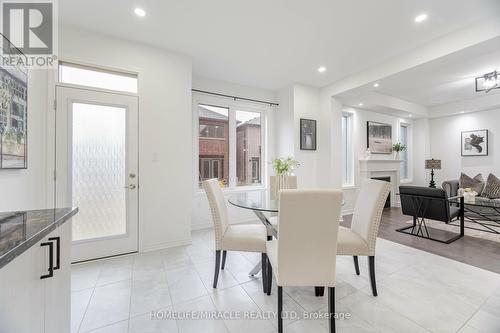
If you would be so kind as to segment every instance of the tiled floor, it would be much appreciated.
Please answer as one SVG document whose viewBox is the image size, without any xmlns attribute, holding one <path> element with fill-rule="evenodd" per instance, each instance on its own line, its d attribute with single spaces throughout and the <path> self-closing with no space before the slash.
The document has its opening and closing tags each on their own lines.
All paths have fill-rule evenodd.
<svg viewBox="0 0 500 333">
<path fill-rule="evenodd" d="M 271 318 L 247 319 L 166 320 L 150 318 L 152 310 L 173 311 L 178 314 L 194 311 L 238 311 L 264 315 L 276 309 L 276 290 L 270 297 L 263 294 L 259 276 L 252 278 L 247 274 L 259 260 L 260 254 L 228 253 L 226 269 L 220 275 L 218 289 L 212 289 L 214 251 L 212 230 L 193 232 L 193 245 L 161 251 L 77 265 L 72 268 L 72 332 L 118 333 L 127 332 L 188 332 L 207 333 L 211 332 L 258 333 L 277 332 L 276 320 Z M 360 258 L 361 276 L 355 276 L 352 257 L 339 257 L 337 261 L 338 268 L 337 301 L 337 312 L 349 313 L 351 318 L 337 322 L 337 332 L 500 332 L 500 275 L 445 258 L 385 240 L 379 239 L 377 246 L 377 268 L 379 297 L 371 296 L 365 258 Z M 310 288 L 285 288 L 285 310 L 299 314 L 299 319 L 286 320 L 285 332 L 327 332 L 327 321 L 304 319 L 302 314 L 326 310 L 327 299 L 314 297 L 314 290 Z"/>
</svg>

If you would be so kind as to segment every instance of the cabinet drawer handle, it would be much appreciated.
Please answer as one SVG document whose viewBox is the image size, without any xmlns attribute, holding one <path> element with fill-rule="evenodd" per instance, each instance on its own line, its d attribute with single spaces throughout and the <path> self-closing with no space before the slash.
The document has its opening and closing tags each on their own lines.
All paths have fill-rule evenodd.
<svg viewBox="0 0 500 333">
<path fill-rule="evenodd" d="M 40 246 L 48 246 L 49 248 L 49 261 L 48 274 L 40 276 L 40 279 L 44 279 L 48 278 L 53 277 L 54 273 L 53 262 L 53 242 L 44 242 L 40 244 L 42 245 Z"/>
<path fill-rule="evenodd" d="M 60 269 L 60 250 L 61 252 L 60 243 L 60 238 L 58 235 L 57 237 L 52 237 L 47 239 L 50 241 L 56 241 L 56 264 L 54 268 L 54 270 L 56 270 Z"/>
</svg>

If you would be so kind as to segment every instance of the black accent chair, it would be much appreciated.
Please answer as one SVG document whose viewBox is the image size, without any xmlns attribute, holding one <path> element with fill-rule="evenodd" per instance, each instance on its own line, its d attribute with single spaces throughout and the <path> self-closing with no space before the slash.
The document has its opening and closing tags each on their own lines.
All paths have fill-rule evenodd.
<svg viewBox="0 0 500 333">
<path fill-rule="evenodd" d="M 400 186 L 399 193 L 401 200 L 402 211 L 404 215 L 408 215 L 413 217 L 413 223 L 409 226 L 397 229 L 396 231 L 431 240 L 447 244 L 451 243 L 464 236 L 464 209 L 463 198 L 460 198 L 461 202 L 459 206 L 449 201 L 454 198 L 449 198 L 445 190 L 441 189 L 417 186 Z M 430 219 L 436 221 L 441 221 L 447 224 L 456 219 L 460 219 L 460 233 L 452 238 L 444 240 L 431 237 L 426 223 L 426 219 Z"/>
</svg>

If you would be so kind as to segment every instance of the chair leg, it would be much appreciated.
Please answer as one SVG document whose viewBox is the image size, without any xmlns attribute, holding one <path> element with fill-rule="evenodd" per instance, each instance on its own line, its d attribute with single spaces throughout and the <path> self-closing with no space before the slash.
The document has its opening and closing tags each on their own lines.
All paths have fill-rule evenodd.
<svg viewBox="0 0 500 333">
<path fill-rule="evenodd" d="M 269 259 L 267 257 L 267 268 L 266 273 L 267 279 L 266 277 L 267 283 L 267 287 L 266 289 L 268 297 L 270 295 L 271 295 L 272 286 L 273 274 L 272 267 Z"/>
<path fill-rule="evenodd" d="M 358 256 L 353 256 L 355 268 L 356 275 L 360 275 L 359 264 L 358 260 Z"/>
<path fill-rule="evenodd" d="M 222 253 L 222 261 L 221 270 L 224 270 L 225 266 L 226 260 L 227 251 L 224 250 Z"/>
<path fill-rule="evenodd" d="M 267 293 L 267 287 L 268 281 L 267 283 L 268 276 L 267 272 L 268 262 L 267 264 L 268 259 L 266 253 L 262 253 L 261 256 L 261 264 L 262 278 L 263 292 L 266 293 Z"/>
<path fill-rule="evenodd" d="M 335 287 L 328 287 L 329 293 L 328 297 L 329 301 L 329 325 L 330 333 L 335 333 L 336 329 L 335 320 Z"/>
<path fill-rule="evenodd" d="M 320 287 L 316 286 L 315 289 L 315 296 L 318 297 L 323 297 L 324 295 L 325 288 L 324 287 Z"/>
<path fill-rule="evenodd" d="M 375 256 L 369 256 L 368 259 L 369 267 L 369 271 L 370 275 L 371 285 L 373 296 L 377 296 L 378 295 L 377 291 L 375 273 Z"/>
<path fill-rule="evenodd" d="M 221 252 L 220 250 L 216 250 L 216 254 L 215 267 L 214 275 L 213 288 L 216 288 L 217 286 L 218 279 L 220 266 L 221 256 Z"/>
<path fill-rule="evenodd" d="M 278 333 L 283 333 L 283 320 L 282 316 L 283 306 L 283 291 L 281 286 L 278 286 L 278 314 L 277 312 L 278 320 Z"/>
</svg>

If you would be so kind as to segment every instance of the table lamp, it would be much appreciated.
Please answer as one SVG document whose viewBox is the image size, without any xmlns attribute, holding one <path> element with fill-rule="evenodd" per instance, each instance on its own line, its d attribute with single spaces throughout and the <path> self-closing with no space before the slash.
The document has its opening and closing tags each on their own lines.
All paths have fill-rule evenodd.
<svg viewBox="0 0 500 333">
<path fill-rule="evenodd" d="M 436 188 L 436 185 L 434 179 L 434 170 L 440 170 L 441 168 L 441 160 L 430 159 L 425 161 L 425 169 L 430 169 L 431 171 L 431 180 L 429 184 L 429 187 L 432 188 Z"/>
</svg>

